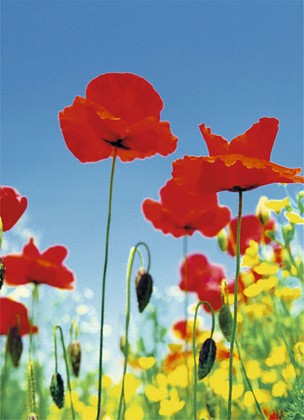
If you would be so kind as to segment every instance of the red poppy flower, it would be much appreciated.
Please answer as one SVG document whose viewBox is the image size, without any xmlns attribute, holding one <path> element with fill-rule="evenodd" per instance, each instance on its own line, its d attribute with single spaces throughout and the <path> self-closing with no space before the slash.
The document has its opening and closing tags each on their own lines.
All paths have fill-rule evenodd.
<svg viewBox="0 0 304 420">
<path fill-rule="evenodd" d="M 2 220 L 3 227 L 3 231 L 7 231 L 11 229 L 15 225 L 22 215 L 26 209 L 27 205 L 27 197 L 21 197 L 17 191 L 11 187 L 4 186 L 0 188 L 0 216 Z"/>
<path fill-rule="evenodd" d="M 274 142 L 278 129 L 278 120 L 274 118 L 266 118 L 261 119 L 256 123 L 245 133 L 233 139 L 230 143 L 222 137 L 211 133 L 210 129 L 201 124 L 200 127 L 201 132 L 207 144 L 210 155 L 209 157 L 192 157 L 187 156 L 173 163 L 173 176 L 179 184 L 187 188 L 189 192 L 199 191 L 203 193 L 212 193 L 226 190 L 234 192 L 250 190 L 266 184 L 279 183 L 300 183 L 304 182 L 304 177 L 297 175 L 301 172 L 301 168 L 293 169 L 287 168 L 270 162 L 270 156 Z"/>
<path fill-rule="evenodd" d="M 86 90 L 86 98 L 76 97 L 73 104 L 59 113 L 60 124 L 68 149 L 82 162 L 95 162 L 116 155 L 123 161 L 131 161 L 137 158 L 141 159 L 158 154 L 165 156 L 173 152 L 177 145 L 177 138 L 171 133 L 169 123 L 160 121 L 160 113 L 163 107 L 163 103 L 160 97 L 151 84 L 144 79 L 136 75 L 128 73 L 108 73 L 97 77 L 90 82 Z"/>
<path fill-rule="evenodd" d="M 6 269 L 5 276 L 5 280 L 8 285 L 23 285 L 32 282 L 38 284 L 47 284 L 54 287 L 62 289 L 73 289 L 74 274 L 63 265 L 63 261 L 66 257 L 68 252 L 66 248 L 62 246 L 54 246 L 49 248 L 42 253 L 41 254 L 35 245 L 32 237 L 28 243 L 23 249 L 23 253 L 20 255 L 11 255 L 4 257 L 4 264 Z"/>
<path fill-rule="evenodd" d="M 169 180 L 166 184 L 160 191 L 160 202 L 149 199 L 144 200 L 142 207 L 145 218 L 151 221 L 155 228 L 160 230 L 166 234 L 170 233 L 176 238 L 187 235 L 191 236 L 197 230 L 204 235 L 210 237 L 214 236 L 230 221 L 230 210 L 226 207 L 222 207 L 218 205 L 217 196 L 216 194 L 201 195 L 197 194 L 189 194 L 172 180 Z"/>
<path fill-rule="evenodd" d="M 267 232 L 274 229 L 274 221 L 271 219 L 269 219 L 264 226 L 258 217 L 254 215 L 247 215 L 242 217 L 241 225 L 240 252 L 243 255 L 248 247 L 251 240 L 253 240 L 258 243 L 263 243 L 267 244 L 270 242 L 270 238 L 267 236 Z M 229 232 L 228 237 L 228 247 L 227 252 L 232 256 L 236 256 L 236 246 L 237 224 L 237 217 L 232 219 L 228 227 Z"/>
<path fill-rule="evenodd" d="M 184 320 L 180 320 L 182 321 L 177 321 L 173 326 L 173 331 L 177 336 L 178 338 L 186 340 L 191 340 L 192 338 L 192 334 L 193 322 Z M 200 334 L 200 332 L 198 328 L 196 330 L 196 338 L 198 338 Z"/>
<path fill-rule="evenodd" d="M 30 326 L 28 315 L 28 311 L 26 307 L 21 303 L 15 301 L 6 297 L 2 297 L 0 300 L 0 335 L 7 335 L 10 329 L 15 327 L 19 327 L 18 334 L 22 336 L 31 332 L 33 333 L 37 333 L 39 327 L 35 326 Z"/>
<path fill-rule="evenodd" d="M 226 276 L 222 266 L 210 263 L 204 255 L 200 254 L 192 254 L 183 263 L 180 270 L 181 274 L 181 278 L 179 286 L 182 290 L 187 290 L 191 292 L 195 292 L 200 300 L 208 301 L 212 306 L 215 311 L 219 310 L 222 305 L 221 288 L 221 282 Z M 204 309 L 210 313 L 209 309 L 205 304 Z"/>
</svg>

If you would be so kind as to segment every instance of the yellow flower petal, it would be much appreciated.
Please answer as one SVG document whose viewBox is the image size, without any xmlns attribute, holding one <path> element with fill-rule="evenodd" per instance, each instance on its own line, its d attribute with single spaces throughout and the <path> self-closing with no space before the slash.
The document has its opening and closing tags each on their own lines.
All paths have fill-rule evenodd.
<svg viewBox="0 0 304 420">
<path fill-rule="evenodd" d="M 257 273 L 261 275 L 273 275 L 277 273 L 278 269 L 279 268 L 275 265 L 270 263 L 264 262 L 263 262 L 252 269 Z"/>
<path fill-rule="evenodd" d="M 279 214 L 282 209 L 287 207 L 290 205 L 288 197 L 285 198 L 280 200 L 269 200 L 264 203 L 266 207 L 267 208 L 274 211 L 278 214 Z"/>
<path fill-rule="evenodd" d="M 286 211 L 285 216 L 289 221 L 290 223 L 297 224 L 304 224 L 304 218 L 303 218 L 298 214 L 294 212 L 287 212 Z"/>
<path fill-rule="evenodd" d="M 156 362 L 155 358 L 151 356 L 152 357 L 141 357 L 138 359 L 139 365 L 141 368 L 147 370 L 154 366 L 154 365 Z"/>
</svg>

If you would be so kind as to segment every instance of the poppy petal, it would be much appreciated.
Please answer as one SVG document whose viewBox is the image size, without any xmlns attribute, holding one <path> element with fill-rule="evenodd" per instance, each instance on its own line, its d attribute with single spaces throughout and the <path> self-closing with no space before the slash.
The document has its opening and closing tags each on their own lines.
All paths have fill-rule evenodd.
<svg viewBox="0 0 304 420">
<path fill-rule="evenodd" d="M 264 117 L 264 118 L 259 119 L 259 122 L 255 123 L 250 129 L 243 134 L 233 139 L 229 145 L 228 149 L 228 153 L 235 154 L 241 154 L 247 157 L 257 158 L 269 161 L 274 142 L 278 131 L 279 121 L 274 118 L 268 118 Z"/>
<path fill-rule="evenodd" d="M 11 187 L 4 186 L 0 188 L 0 216 L 2 220 L 2 227 L 3 231 L 7 231 L 11 229 L 17 222 L 26 210 L 27 206 L 27 197 L 21 197 L 19 193 L 15 189 Z"/>
<path fill-rule="evenodd" d="M 37 326 L 33 326 L 31 327 L 28 315 L 28 310 L 24 305 L 9 298 L 1 297 L 0 300 L 0 335 L 7 335 L 11 327 L 19 327 L 18 334 L 22 336 L 31 332 L 35 334 L 38 330 Z"/>
<path fill-rule="evenodd" d="M 91 81 L 88 85 L 86 91 L 86 96 L 89 100 L 98 104 L 128 122 L 128 124 L 133 124 L 147 117 L 152 116 L 159 120 L 161 111 L 163 107 L 163 103 L 160 97 L 151 84 L 144 79 L 136 75 L 129 73 L 108 73 L 99 76 Z"/>
<path fill-rule="evenodd" d="M 108 143 L 104 140 L 117 140 L 113 129 L 113 125 L 118 123 L 114 120 L 111 121 L 112 127 L 108 123 L 107 119 L 98 118 L 96 107 L 83 98 L 76 97 L 72 105 L 66 108 L 59 113 L 60 126 L 68 149 L 82 162 L 95 162 L 110 157 L 115 149 Z"/>
<path fill-rule="evenodd" d="M 168 122 L 158 122 L 154 117 L 149 117 L 136 124 L 129 127 L 130 131 L 124 142 L 125 148 L 118 149 L 118 155 L 122 161 L 126 162 L 131 161 L 137 158 L 141 159 L 159 154 L 163 156 L 166 156 L 174 152 L 177 146 L 177 138 L 170 132 L 170 126 Z"/>
<path fill-rule="evenodd" d="M 41 257 L 46 260 L 51 262 L 61 264 L 66 257 L 67 257 L 68 251 L 65 247 L 61 246 L 54 246 L 49 248 L 43 253 L 42 253 Z"/>
</svg>

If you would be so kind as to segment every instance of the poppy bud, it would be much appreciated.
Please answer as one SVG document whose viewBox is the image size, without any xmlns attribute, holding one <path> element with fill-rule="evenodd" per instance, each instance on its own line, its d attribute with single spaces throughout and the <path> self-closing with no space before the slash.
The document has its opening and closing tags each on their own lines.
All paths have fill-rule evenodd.
<svg viewBox="0 0 304 420">
<path fill-rule="evenodd" d="M 207 376 L 208 374 L 211 370 L 213 366 L 215 360 L 216 354 L 216 346 L 215 341 L 211 338 L 207 338 L 209 339 L 206 339 L 201 348 L 199 356 L 198 375 L 198 379 L 200 380 Z"/>
<path fill-rule="evenodd" d="M 226 229 L 222 229 L 218 234 L 217 236 L 218 244 L 221 250 L 225 252 L 228 248 L 228 241 L 227 234 L 225 230 Z"/>
<path fill-rule="evenodd" d="M 9 331 L 7 341 L 7 349 L 8 353 L 10 353 L 14 367 L 18 367 L 22 352 L 23 347 L 21 335 L 20 337 L 19 332 L 19 328 L 17 327 L 13 327 L 9 329 Z"/>
<path fill-rule="evenodd" d="M 295 234 L 295 231 L 294 226 L 290 225 L 287 225 L 283 227 L 282 230 L 283 237 L 286 245 L 289 245 L 293 239 Z"/>
<path fill-rule="evenodd" d="M 4 282 L 5 272 L 5 267 L 3 261 L 2 257 L 1 259 L 0 257 L 0 291 L 2 287 Z"/>
<path fill-rule="evenodd" d="M 64 383 L 62 378 L 60 374 L 59 373 L 55 374 L 53 374 L 50 386 L 50 392 L 53 400 L 57 406 L 58 408 L 62 408 L 64 405 Z"/>
<path fill-rule="evenodd" d="M 151 275 L 147 273 L 145 269 L 143 268 L 142 268 L 138 271 L 135 282 L 136 286 L 136 291 L 139 313 L 140 311 L 141 314 L 148 304 L 153 290 L 153 283 Z"/>
<path fill-rule="evenodd" d="M 219 318 L 218 319 L 220 328 L 225 338 L 228 342 L 230 342 L 232 330 L 233 322 L 233 320 L 229 305 L 225 304 L 220 308 L 219 314 Z"/>
<path fill-rule="evenodd" d="M 72 369 L 73 373 L 77 378 L 79 375 L 80 366 L 81 358 L 81 347 L 79 342 L 77 341 L 73 341 L 75 342 L 70 343 L 68 347 L 68 353 L 70 362 Z"/>
</svg>

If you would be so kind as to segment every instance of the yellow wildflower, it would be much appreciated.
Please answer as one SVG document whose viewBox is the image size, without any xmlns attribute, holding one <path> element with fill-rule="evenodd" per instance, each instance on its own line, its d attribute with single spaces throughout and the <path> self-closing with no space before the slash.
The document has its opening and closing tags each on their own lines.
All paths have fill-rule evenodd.
<svg viewBox="0 0 304 420">
<path fill-rule="evenodd" d="M 149 384 L 145 386 L 145 391 L 144 389 L 145 394 L 149 401 L 154 402 L 159 402 L 167 398 L 168 394 L 167 388 L 165 387 L 157 387 Z"/>
<path fill-rule="evenodd" d="M 258 251 L 258 243 L 253 240 L 250 240 L 249 245 L 249 246 L 246 250 L 244 255 L 242 258 L 241 265 L 244 266 L 252 267 L 257 264 L 258 264 L 259 260 Z"/>
<path fill-rule="evenodd" d="M 285 345 L 283 344 L 284 345 L 276 346 L 272 347 L 272 348 L 271 352 L 269 356 L 266 360 L 266 363 L 269 367 L 281 365 L 287 362 L 287 353 Z"/>
<path fill-rule="evenodd" d="M 293 382 L 296 377 L 296 373 L 293 365 L 292 364 L 288 364 L 282 371 L 282 375 L 286 382 Z"/>
<path fill-rule="evenodd" d="M 250 379 L 256 379 L 260 377 L 261 375 L 261 371 L 259 362 L 254 360 L 251 360 L 246 363 L 246 369 L 247 375 L 249 378 Z"/>
<path fill-rule="evenodd" d="M 138 361 L 139 363 L 139 365 L 142 369 L 147 370 L 154 366 L 154 365 L 156 362 L 155 358 L 151 356 L 152 357 L 139 357 Z"/>
<path fill-rule="evenodd" d="M 288 197 L 285 198 L 280 200 L 269 200 L 265 202 L 265 207 L 271 210 L 272 210 L 278 214 L 280 213 L 282 209 L 286 208 L 290 205 Z"/>
<path fill-rule="evenodd" d="M 128 372 L 125 376 L 124 385 L 124 390 L 125 398 L 126 402 L 129 402 L 135 393 L 138 387 L 140 386 L 141 382 L 136 378 L 135 378 L 133 374 L 129 373 Z"/>
<path fill-rule="evenodd" d="M 186 388 L 188 385 L 188 373 L 187 368 L 185 365 L 181 365 L 168 374 L 168 384 L 169 384 L 175 387 L 179 387 Z"/>
<path fill-rule="evenodd" d="M 275 397 L 279 397 L 286 396 L 287 394 L 287 386 L 283 381 L 279 381 L 273 385 L 272 390 L 272 395 Z"/>
<path fill-rule="evenodd" d="M 133 405 L 126 410 L 125 413 L 124 419 L 127 420 L 142 420 L 144 417 L 144 412 L 142 408 L 138 405 Z"/>
<path fill-rule="evenodd" d="M 271 397 L 269 391 L 262 389 L 256 389 L 255 392 L 254 390 L 257 401 L 260 403 L 265 403 L 270 401 Z M 246 391 L 244 395 L 243 402 L 243 403 L 245 406 L 245 407 L 249 408 L 255 405 L 255 401 L 253 396 L 251 392 L 250 391 Z"/>
<path fill-rule="evenodd" d="M 274 371 L 266 371 L 262 373 L 261 379 L 263 383 L 269 384 L 273 383 L 277 381 L 277 375 L 276 371 L 272 370 Z"/>
<path fill-rule="evenodd" d="M 297 224 L 304 224 L 304 218 L 302 217 L 298 214 L 294 212 L 286 212 L 285 215 L 286 218 L 288 219 L 290 223 Z"/>
<path fill-rule="evenodd" d="M 276 291 L 275 294 L 277 297 L 282 299 L 287 302 L 290 302 L 297 299 L 301 296 L 301 289 L 299 288 L 294 288 L 284 287 L 279 290 Z"/>
<path fill-rule="evenodd" d="M 176 389 L 172 389 L 170 392 L 170 399 L 163 400 L 160 404 L 159 415 L 164 416 L 171 416 L 176 413 L 180 411 L 184 407 L 185 403 L 185 401 L 183 401 L 179 400 L 179 396 Z"/>
<path fill-rule="evenodd" d="M 262 263 L 254 267 L 253 270 L 257 273 L 261 275 L 272 275 L 276 274 L 279 269 L 276 265 L 266 262 L 262 262 Z"/>
</svg>

